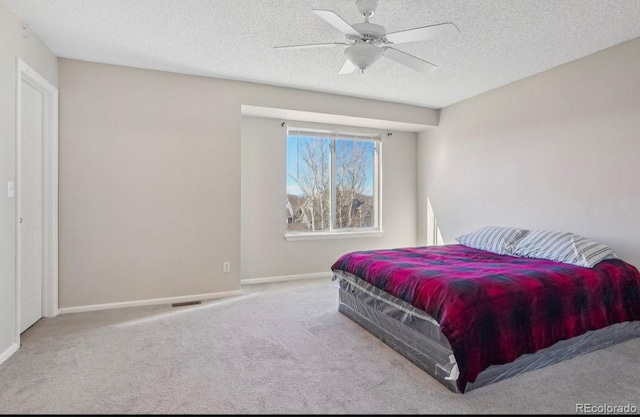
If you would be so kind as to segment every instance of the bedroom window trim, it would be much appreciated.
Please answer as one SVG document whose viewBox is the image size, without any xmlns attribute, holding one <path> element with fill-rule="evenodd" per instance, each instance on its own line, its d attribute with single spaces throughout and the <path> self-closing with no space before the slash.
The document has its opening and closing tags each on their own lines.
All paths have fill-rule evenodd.
<svg viewBox="0 0 640 417">
<path fill-rule="evenodd" d="M 311 136 L 324 136 L 331 141 L 330 150 L 330 191 L 336 190 L 336 141 L 341 139 L 346 140 L 373 142 L 373 176 L 372 180 L 373 214 L 373 227 L 336 228 L 336 193 L 331 191 L 330 200 L 330 220 L 328 229 L 317 231 L 286 231 L 284 236 L 287 241 L 353 238 L 367 238 L 380 237 L 384 235 L 382 225 L 382 131 L 374 129 L 347 127 L 336 125 L 330 125 L 303 123 L 286 124 L 286 135 L 287 143 L 292 132 L 307 133 Z"/>
<path fill-rule="evenodd" d="M 342 231 L 320 232 L 288 232 L 285 236 L 286 240 L 290 241 L 305 240 L 339 239 L 346 238 L 364 238 L 381 237 L 384 235 L 384 231 L 380 230 L 368 230 L 366 231 Z"/>
</svg>

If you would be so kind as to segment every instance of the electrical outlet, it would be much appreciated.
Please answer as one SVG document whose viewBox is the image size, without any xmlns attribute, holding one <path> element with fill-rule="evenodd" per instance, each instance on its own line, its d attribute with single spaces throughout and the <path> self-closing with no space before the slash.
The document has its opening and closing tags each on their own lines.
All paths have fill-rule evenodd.
<svg viewBox="0 0 640 417">
<path fill-rule="evenodd" d="M 223 272 L 225 273 L 229 273 L 231 269 L 231 263 L 229 262 L 223 262 Z"/>
</svg>

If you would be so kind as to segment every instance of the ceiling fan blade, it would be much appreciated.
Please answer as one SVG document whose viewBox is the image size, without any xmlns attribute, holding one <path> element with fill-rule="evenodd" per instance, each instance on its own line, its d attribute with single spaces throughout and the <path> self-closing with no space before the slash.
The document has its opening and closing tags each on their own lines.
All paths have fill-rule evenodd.
<svg viewBox="0 0 640 417">
<path fill-rule="evenodd" d="M 363 36 L 356 30 L 347 22 L 341 17 L 334 12 L 329 10 L 312 9 L 312 12 L 323 19 L 330 24 L 335 27 L 342 32 L 347 35 L 355 36 L 359 38 Z"/>
<path fill-rule="evenodd" d="M 340 43 L 336 42 L 335 43 L 331 43 L 309 44 L 294 45 L 284 46 L 278 46 L 272 47 L 275 49 L 306 49 L 320 47 L 327 47 L 340 46 L 349 45 L 346 43 Z"/>
<path fill-rule="evenodd" d="M 417 71 L 425 73 L 429 73 L 437 69 L 437 66 L 414 56 L 401 51 L 390 47 L 384 48 L 384 56 L 401 64 L 411 68 Z"/>
<path fill-rule="evenodd" d="M 349 74 L 353 73 L 356 68 L 356 67 L 351 61 L 347 60 L 345 60 L 345 62 L 341 68 L 339 72 L 339 74 Z"/>
<path fill-rule="evenodd" d="M 458 35 L 460 32 L 456 25 L 452 23 L 443 23 L 434 25 L 417 28 L 401 31 L 391 33 L 386 35 L 387 42 L 388 41 L 395 44 L 418 41 L 423 41 L 449 35 Z"/>
</svg>

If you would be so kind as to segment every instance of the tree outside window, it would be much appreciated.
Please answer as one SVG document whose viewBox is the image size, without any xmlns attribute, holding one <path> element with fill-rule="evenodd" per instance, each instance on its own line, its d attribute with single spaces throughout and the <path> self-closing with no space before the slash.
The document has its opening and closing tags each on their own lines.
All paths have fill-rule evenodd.
<svg viewBox="0 0 640 417">
<path fill-rule="evenodd" d="M 287 140 L 287 231 L 291 233 L 302 232 L 335 232 L 359 230 L 379 230 L 379 224 L 379 172 L 380 136 L 289 129 Z"/>
</svg>

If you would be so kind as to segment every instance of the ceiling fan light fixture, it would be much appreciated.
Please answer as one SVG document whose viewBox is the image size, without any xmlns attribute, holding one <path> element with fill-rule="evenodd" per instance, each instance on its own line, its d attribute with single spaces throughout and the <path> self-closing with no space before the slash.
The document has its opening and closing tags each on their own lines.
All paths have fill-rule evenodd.
<svg viewBox="0 0 640 417">
<path fill-rule="evenodd" d="M 345 48 L 344 53 L 347 59 L 362 71 L 372 65 L 382 56 L 384 51 L 380 48 L 370 43 L 364 42 L 360 42 Z"/>
</svg>

